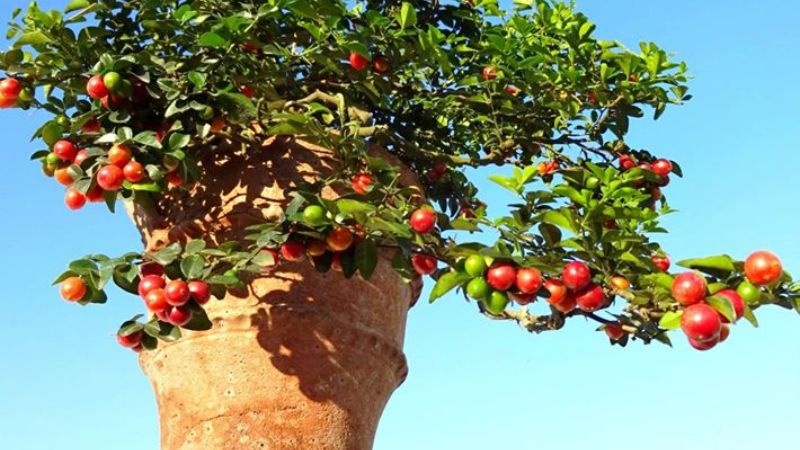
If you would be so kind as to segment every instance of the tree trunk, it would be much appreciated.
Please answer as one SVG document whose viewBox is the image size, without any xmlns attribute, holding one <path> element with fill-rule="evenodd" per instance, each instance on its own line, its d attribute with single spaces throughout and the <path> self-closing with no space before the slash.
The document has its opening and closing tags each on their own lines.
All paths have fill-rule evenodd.
<svg viewBox="0 0 800 450">
<path fill-rule="evenodd" d="M 141 354 L 140 364 L 152 382 L 159 406 L 162 450 L 331 449 L 371 449 L 379 418 L 392 392 L 405 378 L 408 367 L 402 350 L 407 312 L 419 292 L 419 283 L 405 284 L 392 269 L 387 256 L 383 254 L 370 281 L 355 277 L 347 281 L 339 272 L 318 273 L 308 262 L 282 263 L 273 273 L 247 281 L 246 292 L 229 293 L 223 301 L 213 301 L 205 308 L 214 325 L 208 332 L 186 332 L 181 340 Z M 203 172 L 200 182 L 188 192 L 174 190 L 154 205 L 129 208 L 150 252 L 175 241 L 201 237 L 213 243 L 242 238 L 245 226 L 277 218 L 287 202 L 285 192 L 303 182 L 312 182 L 336 170 L 337 162 L 330 151 L 291 138 L 270 140 L 262 148 L 218 153 L 201 162 Z M 329 188 L 322 194 L 332 199 L 338 194 Z M 406 184 L 415 184 L 406 174 Z"/>
</svg>

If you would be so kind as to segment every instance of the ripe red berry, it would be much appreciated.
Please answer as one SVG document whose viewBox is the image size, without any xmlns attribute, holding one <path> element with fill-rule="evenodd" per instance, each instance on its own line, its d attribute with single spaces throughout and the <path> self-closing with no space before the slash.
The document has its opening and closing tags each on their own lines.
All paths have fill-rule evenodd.
<svg viewBox="0 0 800 450">
<path fill-rule="evenodd" d="M 606 298 L 601 286 L 594 284 L 590 284 L 581 290 L 575 293 L 574 297 L 578 307 L 585 312 L 592 312 L 596 311 L 604 306 Z"/>
<path fill-rule="evenodd" d="M 190 296 L 190 292 L 186 282 L 182 280 L 173 280 L 166 284 L 164 291 L 168 303 L 173 306 L 181 306 L 188 302 Z"/>
<path fill-rule="evenodd" d="M 143 331 L 137 331 L 126 336 L 120 335 L 122 334 L 117 334 L 117 340 L 119 344 L 123 347 L 128 348 L 134 348 L 140 345 L 143 337 Z"/>
<path fill-rule="evenodd" d="M 656 267 L 662 272 L 667 272 L 671 266 L 671 262 L 669 256 L 652 255 L 651 260 Z"/>
<path fill-rule="evenodd" d="M 516 273 L 516 278 L 515 282 L 518 290 L 522 293 L 527 294 L 535 294 L 542 288 L 542 277 L 540 271 L 535 268 L 520 268 Z"/>
<path fill-rule="evenodd" d="M 562 280 L 567 288 L 574 290 L 579 290 L 589 285 L 592 277 L 590 268 L 585 263 L 576 261 L 568 263 L 564 268 L 562 275 Z"/>
<path fill-rule="evenodd" d="M 202 305 L 206 304 L 210 300 L 211 294 L 209 285 L 205 282 L 201 281 L 192 281 L 188 283 L 188 287 L 191 297 L 197 304 Z"/>
<path fill-rule="evenodd" d="M 7 78 L 0 81 L 0 95 L 6 98 L 12 98 L 16 100 L 23 88 L 22 83 L 18 80 L 14 78 Z"/>
<path fill-rule="evenodd" d="M 549 296 L 546 300 L 551 304 L 558 304 L 564 302 L 569 297 L 567 287 L 559 280 L 554 279 L 550 279 L 545 281 L 543 287 L 549 292 Z"/>
<path fill-rule="evenodd" d="M 719 343 L 725 342 L 728 338 L 730 333 L 730 329 L 729 325 L 723 324 L 722 328 L 721 329 L 719 339 Z"/>
<path fill-rule="evenodd" d="M 63 161 L 73 162 L 78 152 L 78 148 L 70 141 L 66 140 L 59 140 L 54 144 L 53 148 L 53 152 L 57 157 Z"/>
<path fill-rule="evenodd" d="M 156 313 L 157 312 L 165 310 L 169 306 L 165 292 L 163 288 L 158 288 L 151 290 L 144 296 L 144 300 L 145 304 L 149 311 Z"/>
<path fill-rule="evenodd" d="M 87 292 L 87 285 L 80 277 L 74 276 L 64 279 L 60 286 L 60 293 L 63 299 L 72 302 L 76 302 L 83 299 Z"/>
<path fill-rule="evenodd" d="M 75 189 L 68 189 L 65 196 L 65 203 L 67 207 L 71 210 L 79 210 L 85 205 L 87 200 L 84 194 L 79 191 Z"/>
<path fill-rule="evenodd" d="M 372 63 L 373 69 L 376 73 L 382 74 L 388 71 L 390 66 L 388 60 L 383 57 L 379 56 L 374 58 Z"/>
<path fill-rule="evenodd" d="M 148 275 L 142 277 L 138 285 L 138 292 L 141 297 L 145 297 L 148 293 L 156 289 L 161 289 L 165 287 L 166 283 L 163 277 L 158 275 Z"/>
<path fill-rule="evenodd" d="M 74 181 L 69 173 L 69 166 L 64 166 L 64 167 L 56 169 L 54 173 L 54 178 L 61 184 L 65 186 L 71 186 Z"/>
<path fill-rule="evenodd" d="M 486 279 L 488 284 L 493 288 L 499 291 L 506 291 L 514 285 L 517 276 L 515 267 L 508 263 L 499 262 L 493 264 L 486 272 Z"/>
<path fill-rule="evenodd" d="M 109 92 L 101 75 L 95 75 L 89 79 L 86 89 L 89 96 L 95 100 L 102 99 L 108 96 Z"/>
<path fill-rule="evenodd" d="M 154 262 L 145 262 L 140 265 L 139 268 L 140 275 L 143 277 L 152 276 L 150 275 L 161 277 L 163 276 L 165 272 L 164 268 L 161 264 Z"/>
<path fill-rule="evenodd" d="M 656 174 L 661 176 L 665 176 L 669 175 L 672 171 L 673 167 L 672 163 L 668 160 L 664 159 L 657 159 L 652 165 L 652 171 Z"/>
<path fill-rule="evenodd" d="M 481 73 L 481 77 L 485 80 L 492 80 L 496 79 L 497 75 L 497 71 L 495 67 L 491 65 L 484 67 Z"/>
<path fill-rule="evenodd" d="M 298 241 L 290 240 L 283 244 L 280 249 L 280 252 L 284 259 L 291 262 L 300 261 L 305 258 L 306 250 L 306 245 Z"/>
<path fill-rule="evenodd" d="M 650 163 L 642 162 L 637 167 L 642 170 L 652 172 L 652 166 Z"/>
<path fill-rule="evenodd" d="M 106 191 L 116 191 L 121 188 L 125 179 L 124 174 L 122 169 L 115 165 L 106 165 L 98 170 L 96 177 L 97 177 L 97 184 Z"/>
<path fill-rule="evenodd" d="M 105 197 L 105 191 L 99 185 L 95 185 L 86 193 L 86 197 L 88 201 L 93 202 L 99 202 L 104 201 Z"/>
<path fill-rule="evenodd" d="M 102 128 L 100 123 L 97 118 L 93 118 L 88 121 L 81 127 L 81 131 L 88 134 L 93 133 L 99 133 Z"/>
<path fill-rule="evenodd" d="M 239 87 L 239 90 L 241 94 L 248 98 L 253 98 L 255 95 L 255 90 L 252 86 L 248 85 L 243 85 Z"/>
<path fill-rule="evenodd" d="M 367 173 L 361 173 L 354 176 L 351 182 L 352 187 L 355 192 L 361 195 L 364 195 L 368 192 L 369 188 L 373 182 L 373 179 L 371 175 Z"/>
<path fill-rule="evenodd" d="M 532 303 L 536 299 L 536 294 L 529 294 L 513 292 L 509 292 L 509 297 L 517 303 L 522 306 Z"/>
<path fill-rule="evenodd" d="M 752 254 L 746 259 L 744 267 L 745 274 L 748 280 L 752 283 L 759 286 L 768 285 L 776 282 L 781 278 L 783 271 L 780 259 L 775 255 L 767 251 L 757 251 Z"/>
<path fill-rule="evenodd" d="M 425 208 L 420 208 L 413 212 L 410 218 L 410 225 L 413 230 L 420 234 L 426 234 L 432 231 L 436 224 L 436 214 L 431 209 Z"/>
<path fill-rule="evenodd" d="M 707 286 L 706 279 L 694 271 L 682 273 L 676 276 L 673 282 L 672 291 L 673 297 L 680 303 L 685 306 L 694 305 L 704 300 L 706 296 Z"/>
<path fill-rule="evenodd" d="M 193 314 L 189 308 L 185 306 L 177 306 L 169 309 L 168 312 L 168 321 L 172 324 L 176 326 L 183 326 L 190 322 L 192 318 Z"/>
<path fill-rule="evenodd" d="M 132 183 L 137 183 L 143 180 L 145 176 L 145 170 L 144 166 L 140 163 L 136 161 L 129 161 L 123 168 L 123 175 L 126 180 Z"/>
<path fill-rule="evenodd" d="M 630 157 L 632 156 L 625 154 L 623 154 L 619 156 L 619 162 L 620 170 L 625 171 L 629 170 L 636 166 L 636 165 L 635 161 Z"/>
<path fill-rule="evenodd" d="M 623 338 L 626 333 L 623 329 L 621 324 L 615 323 L 605 324 L 604 330 L 608 337 L 613 341 L 617 341 Z"/>
<path fill-rule="evenodd" d="M 435 272 L 437 268 L 438 263 L 436 259 L 430 256 L 419 253 L 416 253 L 411 256 L 411 262 L 412 266 L 417 273 L 421 275 L 429 275 Z"/>
<path fill-rule="evenodd" d="M 576 305 L 576 301 L 575 297 L 567 292 L 564 297 L 560 302 L 552 304 L 552 307 L 558 311 L 565 314 L 569 313 L 575 309 Z"/>
<path fill-rule="evenodd" d="M 708 305 L 703 303 L 699 303 L 690 306 L 686 308 L 681 318 L 681 328 L 688 337 L 700 343 L 705 343 L 718 338 L 722 327 L 722 322 L 719 315 L 715 309 Z"/>
<path fill-rule="evenodd" d="M 511 95 L 515 95 L 519 92 L 518 88 L 512 85 L 510 85 L 506 87 L 506 91 Z"/>
<path fill-rule="evenodd" d="M 364 56 L 354 51 L 350 53 L 349 60 L 350 65 L 356 70 L 361 71 L 367 68 L 369 64 L 369 60 Z"/>
<path fill-rule="evenodd" d="M 734 290 L 730 289 L 725 289 L 718 292 L 713 295 L 723 297 L 729 301 L 734 310 L 734 322 L 743 317 L 745 309 L 745 303 L 741 296 Z M 729 323 L 730 321 L 724 315 L 720 315 L 723 323 Z"/>
<path fill-rule="evenodd" d="M 80 166 L 83 162 L 87 160 L 89 157 L 88 151 L 86 149 L 82 149 L 77 152 L 73 162 L 73 164 Z"/>
<path fill-rule="evenodd" d="M 132 152 L 126 145 L 122 144 L 116 144 L 112 146 L 107 155 L 110 162 L 118 167 L 122 168 L 131 161 L 132 157 Z"/>
<path fill-rule="evenodd" d="M 719 342 L 716 338 L 705 342 L 696 340 L 691 338 L 687 338 L 689 343 L 694 349 L 701 351 L 706 351 L 711 349 L 715 347 Z"/>
<path fill-rule="evenodd" d="M 178 171 L 174 171 L 167 174 L 166 174 L 165 178 L 169 184 L 169 185 L 177 187 L 177 186 L 181 186 L 184 182 L 185 181 L 181 175 Z"/>
</svg>

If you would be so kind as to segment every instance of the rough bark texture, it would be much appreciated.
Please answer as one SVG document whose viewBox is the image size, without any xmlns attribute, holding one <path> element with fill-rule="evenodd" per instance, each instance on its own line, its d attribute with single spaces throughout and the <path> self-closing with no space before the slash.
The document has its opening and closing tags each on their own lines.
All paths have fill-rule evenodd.
<svg viewBox="0 0 800 450">
<path fill-rule="evenodd" d="M 404 379 L 408 370 L 402 349 L 407 311 L 419 293 L 419 283 L 404 284 L 383 254 L 373 276 L 368 282 L 357 277 L 347 280 L 338 272 L 319 273 L 306 262 L 281 265 L 273 274 L 248 281 L 247 291 L 229 295 L 222 301 L 211 301 L 206 309 L 215 327 L 208 332 L 187 332 L 180 341 L 141 355 L 140 363 L 154 386 L 160 413 L 162 450 L 327 449 L 370 450 L 381 413 L 392 392 Z M 212 242 L 241 238 L 245 226 L 278 217 L 288 200 L 284 192 L 302 182 L 311 182 L 337 169 L 332 152 L 291 138 L 267 141 L 260 152 L 232 153 L 203 161 L 203 179 L 187 193 L 173 192 L 155 205 L 129 209 L 151 252 L 173 241 L 201 237 Z M 407 174 L 405 184 L 416 184 Z M 324 195 L 336 197 L 331 189 Z"/>
</svg>

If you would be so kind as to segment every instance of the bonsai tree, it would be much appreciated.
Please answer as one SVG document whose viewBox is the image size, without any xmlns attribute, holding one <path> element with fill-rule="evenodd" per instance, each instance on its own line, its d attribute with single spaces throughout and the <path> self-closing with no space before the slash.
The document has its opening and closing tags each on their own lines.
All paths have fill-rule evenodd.
<svg viewBox="0 0 800 450">
<path fill-rule="evenodd" d="M 740 318 L 757 326 L 755 311 L 766 304 L 800 311 L 800 291 L 774 254 L 760 250 L 742 260 L 726 255 L 681 260 L 679 273 L 671 272 L 670 257 L 652 237 L 666 231 L 658 220 L 671 212 L 666 186 L 683 175 L 679 162 L 628 145 L 625 138 L 634 119 L 661 116 L 669 107 L 688 101 L 687 66 L 651 42 L 633 51 L 614 41 L 597 40 L 592 22 L 568 5 L 547 1 L 519 0 L 512 11 L 502 11 L 496 0 L 436 1 L 245 0 L 241 1 L 169 0 L 132 2 L 117 0 L 72 0 L 62 11 L 43 11 L 34 3 L 8 26 L 14 46 L 0 55 L 0 106 L 44 110 L 52 114 L 33 135 L 39 147 L 31 156 L 47 176 L 64 186 L 66 208 L 125 206 L 142 232 L 147 247 L 121 256 L 90 255 L 76 260 L 56 279 L 65 300 L 83 305 L 105 303 L 110 283 L 143 300 L 142 314 L 124 322 L 117 333 L 120 345 L 144 352 L 170 345 L 187 333 L 215 333 L 212 305 L 254 295 L 252 281 L 285 270 L 313 270 L 347 280 L 370 280 L 386 257 L 397 275 L 414 286 L 422 276 L 432 280 L 431 303 L 454 290 L 466 296 L 468 306 L 490 319 L 512 321 L 533 333 L 560 330 L 568 320 L 594 320 L 612 344 L 670 342 L 670 331 L 680 328 L 694 348 L 707 351 L 725 340 Z M 248 195 L 242 204 L 265 213 L 231 219 L 224 196 L 272 169 L 263 162 L 299 145 L 314 149 L 316 174 L 279 183 L 282 198 L 267 205 Z M 473 179 L 483 166 L 497 169 L 489 178 L 517 197 L 499 216 L 492 216 Z"/>
</svg>

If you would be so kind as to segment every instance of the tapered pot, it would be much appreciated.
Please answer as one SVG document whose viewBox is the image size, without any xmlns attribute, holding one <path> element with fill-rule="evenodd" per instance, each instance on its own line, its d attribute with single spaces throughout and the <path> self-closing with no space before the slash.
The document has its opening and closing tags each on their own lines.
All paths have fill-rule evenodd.
<svg viewBox="0 0 800 450">
<path fill-rule="evenodd" d="M 186 332 L 181 340 L 141 354 L 140 364 L 152 383 L 159 408 L 162 450 L 331 449 L 368 450 L 372 445 L 380 416 L 391 394 L 405 378 L 408 369 L 402 349 L 407 312 L 418 293 L 418 285 L 405 283 L 392 269 L 387 255 L 382 255 L 370 281 L 355 277 L 346 280 L 340 272 L 318 273 L 309 262 L 283 263 L 272 273 L 246 281 L 247 289 L 208 304 L 206 309 L 214 328 L 204 332 Z M 130 211 L 150 251 L 175 241 L 201 237 L 212 243 L 241 238 L 247 225 L 277 218 L 288 200 L 286 193 L 301 182 L 313 182 L 336 168 L 336 159 L 330 151 L 290 138 L 266 142 L 263 148 L 213 156 L 202 163 L 203 175 L 199 183 L 187 192 L 174 191 L 154 205 L 132 207 Z M 330 189 L 324 195 L 333 198 L 338 194 Z"/>
</svg>

